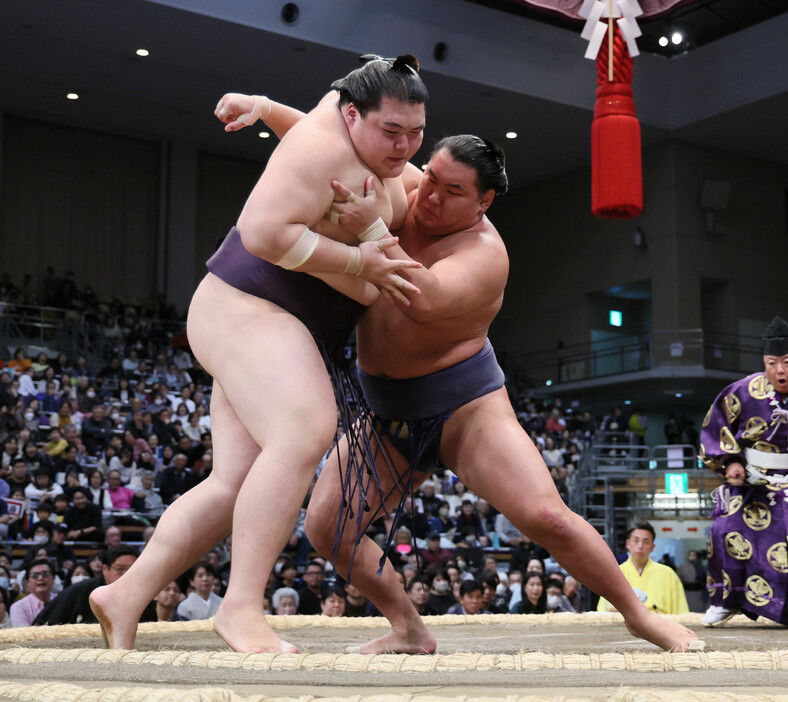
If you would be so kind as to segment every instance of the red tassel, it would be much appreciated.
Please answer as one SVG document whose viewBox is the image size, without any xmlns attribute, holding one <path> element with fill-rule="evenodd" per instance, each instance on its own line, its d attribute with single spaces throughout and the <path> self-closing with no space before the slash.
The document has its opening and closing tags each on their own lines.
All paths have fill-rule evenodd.
<svg viewBox="0 0 788 702">
<path fill-rule="evenodd" d="M 592 210 L 594 215 L 603 218 L 632 218 L 641 214 L 643 209 L 642 175 L 640 126 L 636 116 L 631 84 L 632 62 L 620 33 L 617 28 L 614 40 L 614 69 L 613 82 L 608 82 L 608 56 L 607 41 L 603 43 L 597 58 L 598 78 L 598 87 L 592 131 Z"/>
</svg>

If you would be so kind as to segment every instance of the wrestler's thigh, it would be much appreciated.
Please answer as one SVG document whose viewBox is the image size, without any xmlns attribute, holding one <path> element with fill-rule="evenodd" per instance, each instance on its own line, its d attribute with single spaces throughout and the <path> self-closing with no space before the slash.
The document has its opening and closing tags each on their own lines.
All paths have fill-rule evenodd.
<svg viewBox="0 0 788 702">
<path fill-rule="evenodd" d="M 239 489 L 252 465 L 260 453 L 260 447 L 243 425 L 230 404 L 219 382 L 214 379 L 211 395 L 211 406 L 213 466 L 211 475 L 221 481 L 223 485 Z"/>
<path fill-rule="evenodd" d="M 452 469 L 469 489 L 506 514 L 538 505 L 563 505 L 552 478 L 539 452 L 517 420 L 505 389 L 501 388 L 469 403 L 455 411 L 444 427 L 441 444 L 441 460 Z"/>
<path fill-rule="evenodd" d="M 303 441 L 319 435 L 327 450 L 336 425 L 336 407 L 332 387 L 321 356 L 310 333 L 298 319 L 271 303 L 234 290 L 217 279 L 208 278 L 199 286 L 190 307 L 188 325 L 189 340 L 196 357 L 219 384 L 237 417 L 258 445 L 267 447 L 287 442 L 296 450 Z"/>
</svg>

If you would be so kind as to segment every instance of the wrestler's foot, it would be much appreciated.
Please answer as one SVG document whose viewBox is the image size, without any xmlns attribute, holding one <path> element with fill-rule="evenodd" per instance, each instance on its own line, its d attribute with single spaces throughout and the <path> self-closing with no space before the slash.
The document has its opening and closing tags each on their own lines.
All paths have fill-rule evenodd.
<svg viewBox="0 0 788 702">
<path fill-rule="evenodd" d="M 233 650 L 241 652 L 264 653 L 298 653 L 298 649 L 290 643 L 284 641 L 275 633 L 266 620 L 262 611 L 247 611 L 242 607 L 234 608 L 227 605 L 223 602 L 216 614 L 213 623 L 213 629 Z"/>
<path fill-rule="evenodd" d="M 652 612 L 645 611 L 642 616 L 632 617 L 625 621 L 628 630 L 632 635 L 649 641 L 669 652 L 677 652 L 693 650 L 702 650 L 704 644 L 693 631 L 676 622 L 664 618 Z"/>
<path fill-rule="evenodd" d="M 436 640 L 419 618 L 418 624 L 411 625 L 405 632 L 394 630 L 385 635 L 360 646 L 351 646 L 347 648 L 348 653 L 377 654 L 390 653 L 421 654 L 433 654 L 437 647 Z"/>
<path fill-rule="evenodd" d="M 128 609 L 114 601 L 110 586 L 100 586 L 89 595 L 89 604 L 101 627 L 101 633 L 108 648 L 123 649 L 129 650 L 134 648 L 138 621 L 139 617 L 130 616 Z"/>
</svg>

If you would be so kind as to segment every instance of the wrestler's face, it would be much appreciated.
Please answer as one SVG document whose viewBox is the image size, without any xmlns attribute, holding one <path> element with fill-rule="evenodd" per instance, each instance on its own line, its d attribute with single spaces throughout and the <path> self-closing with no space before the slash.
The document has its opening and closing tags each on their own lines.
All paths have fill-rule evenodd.
<svg viewBox="0 0 788 702">
<path fill-rule="evenodd" d="M 383 98 L 379 109 L 370 111 L 362 117 L 352 102 L 343 108 L 343 112 L 351 140 L 357 152 L 366 165 L 380 178 L 392 178 L 400 175 L 409 159 L 415 154 L 422 142 L 425 123 L 425 108 L 423 104 L 413 104 L 387 98 Z"/>
<path fill-rule="evenodd" d="M 775 388 L 776 392 L 783 394 L 788 394 L 788 355 L 782 356 L 764 356 L 765 375 L 770 384 Z"/>
<path fill-rule="evenodd" d="M 477 223 L 490 205 L 494 197 L 494 191 L 491 189 L 483 193 L 478 190 L 476 170 L 455 160 L 446 149 L 441 149 L 431 159 L 420 181 L 414 206 L 413 216 L 422 233 L 432 236 L 441 236 L 466 230 Z"/>
</svg>

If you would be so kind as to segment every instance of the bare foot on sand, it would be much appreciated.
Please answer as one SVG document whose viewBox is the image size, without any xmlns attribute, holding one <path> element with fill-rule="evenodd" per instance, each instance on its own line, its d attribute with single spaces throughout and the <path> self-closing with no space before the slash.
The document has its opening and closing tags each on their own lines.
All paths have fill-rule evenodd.
<svg viewBox="0 0 788 702">
<path fill-rule="evenodd" d="M 127 608 L 120 604 L 113 601 L 110 586 L 101 586 L 93 591 L 89 597 L 89 604 L 101 627 L 102 635 L 108 648 L 123 649 L 133 649 L 134 647 L 139 617 L 129 613 Z"/>
<path fill-rule="evenodd" d="M 234 609 L 222 603 L 214 618 L 213 629 L 233 650 L 241 652 L 266 653 L 298 653 L 298 649 L 293 645 L 281 639 L 273 630 L 268 623 L 262 611 L 247 612 L 240 609 Z"/>
<path fill-rule="evenodd" d="M 669 652 L 677 652 L 693 650 L 702 650 L 704 644 L 693 631 L 676 622 L 664 618 L 652 612 L 644 611 L 643 617 L 626 619 L 626 626 L 632 635 L 649 641 Z"/>
<path fill-rule="evenodd" d="M 421 654 L 433 654 L 437 647 L 436 641 L 430 632 L 419 619 L 418 624 L 410 627 L 404 632 L 393 630 L 385 635 L 360 646 L 350 646 L 347 650 L 351 653 L 373 654 L 392 653 Z"/>
</svg>

